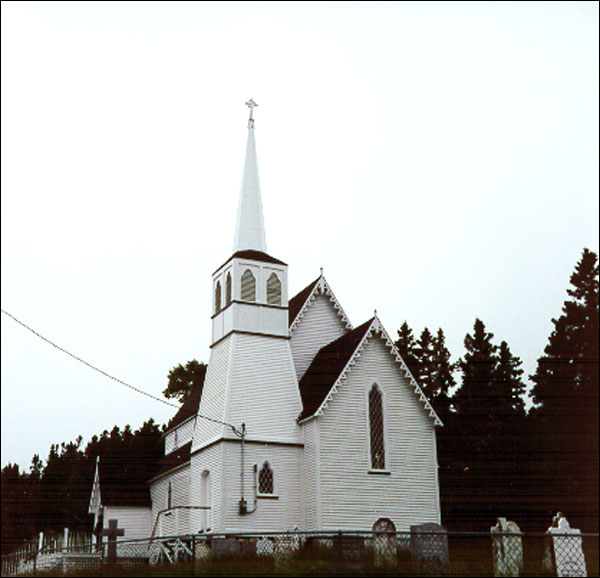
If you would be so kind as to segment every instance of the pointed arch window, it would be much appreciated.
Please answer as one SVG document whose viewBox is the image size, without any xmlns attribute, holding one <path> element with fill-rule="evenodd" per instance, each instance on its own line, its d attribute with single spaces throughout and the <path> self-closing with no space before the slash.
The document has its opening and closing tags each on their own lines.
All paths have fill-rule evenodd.
<svg viewBox="0 0 600 578">
<path fill-rule="evenodd" d="M 168 487 L 167 503 L 167 507 L 169 510 L 172 506 L 172 486 L 171 482 L 169 482 Z"/>
<path fill-rule="evenodd" d="M 258 475 L 258 494 L 273 494 L 273 483 L 274 479 L 273 472 L 267 460 L 263 465 Z"/>
<path fill-rule="evenodd" d="M 276 274 L 272 273 L 267 281 L 267 303 L 273 305 L 281 305 L 281 282 Z"/>
<path fill-rule="evenodd" d="M 382 393 L 377 384 L 374 384 L 369 393 L 369 422 L 370 442 L 371 468 L 377 470 L 381 470 L 385 469 L 384 418 L 383 411 L 383 398 Z"/>
<path fill-rule="evenodd" d="M 243 274 L 241 280 L 241 299 L 244 301 L 256 301 L 256 283 L 255 278 L 251 271 L 247 269 Z"/>
<path fill-rule="evenodd" d="M 220 281 L 217 281 L 217 283 L 215 287 L 215 314 L 219 313 L 221 309 L 221 285 Z"/>
<path fill-rule="evenodd" d="M 231 275 L 232 274 L 228 273 L 226 278 L 225 289 L 225 306 L 227 306 L 231 304 L 232 296 L 232 286 Z"/>
</svg>

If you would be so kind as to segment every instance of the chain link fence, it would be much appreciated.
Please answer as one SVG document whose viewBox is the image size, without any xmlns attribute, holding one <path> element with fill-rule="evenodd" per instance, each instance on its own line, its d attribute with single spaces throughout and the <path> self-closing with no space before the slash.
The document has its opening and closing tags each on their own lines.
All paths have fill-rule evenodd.
<svg viewBox="0 0 600 578">
<path fill-rule="evenodd" d="M 29 551 L 28 557 L 17 559 L 4 556 L 2 562 L 2 575 L 142 576 L 281 575 L 419 575 L 526 576 L 552 575 L 565 576 L 598 576 L 598 534 L 540 534 L 424 532 L 295 532 L 263 534 L 192 534 L 133 540 L 123 540 L 75 546 L 52 552 L 47 549 Z"/>
</svg>

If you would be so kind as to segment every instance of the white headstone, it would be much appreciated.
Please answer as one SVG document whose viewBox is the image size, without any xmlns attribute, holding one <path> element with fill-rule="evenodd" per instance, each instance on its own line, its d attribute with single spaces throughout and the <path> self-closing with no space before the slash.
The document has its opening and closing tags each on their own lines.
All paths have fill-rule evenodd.
<svg viewBox="0 0 600 578">
<path fill-rule="evenodd" d="M 491 527 L 492 539 L 492 547 L 494 562 L 494 572 L 495 576 L 519 576 L 523 568 L 523 548 L 521 536 L 512 534 L 521 534 L 520 528 L 515 522 L 509 521 L 505 518 L 499 517 L 495 526 Z"/>
<path fill-rule="evenodd" d="M 559 577 L 587 577 L 587 571 L 584 554 L 582 546 L 581 530 L 571 528 L 569 523 L 565 517 L 559 512 L 553 521 L 553 525 L 546 531 L 549 536 L 545 560 L 545 565 L 551 567 Z"/>
<path fill-rule="evenodd" d="M 269 538 L 263 537 L 256 543 L 256 551 L 258 555 L 263 556 L 273 556 L 275 550 L 275 546 L 273 540 Z"/>
</svg>

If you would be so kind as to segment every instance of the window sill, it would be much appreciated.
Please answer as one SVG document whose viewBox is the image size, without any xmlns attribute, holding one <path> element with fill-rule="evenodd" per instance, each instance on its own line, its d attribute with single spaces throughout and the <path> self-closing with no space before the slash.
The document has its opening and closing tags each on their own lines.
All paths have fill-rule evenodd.
<svg viewBox="0 0 600 578">
<path fill-rule="evenodd" d="M 367 474 L 382 475 L 391 475 L 391 472 L 388 470 L 376 469 L 375 469 L 368 470 Z"/>
<path fill-rule="evenodd" d="M 257 499 L 279 499 L 279 497 L 278 495 L 270 494 L 259 494 L 255 497 L 257 497 Z"/>
</svg>

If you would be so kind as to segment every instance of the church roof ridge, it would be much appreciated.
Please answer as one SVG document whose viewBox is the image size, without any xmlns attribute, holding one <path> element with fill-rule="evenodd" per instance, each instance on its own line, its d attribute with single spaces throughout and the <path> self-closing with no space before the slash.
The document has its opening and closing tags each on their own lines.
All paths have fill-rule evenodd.
<svg viewBox="0 0 600 578">
<path fill-rule="evenodd" d="M 379 334 L 385 341 L 396 362 L 400 365 L 403 372 L 428 414 L 436 426 L 444 426 L 406 365 L 377 315 L 375 310 L 375 315 L 360 326 L 320 349 L 299 384 L 304 408 L 298 418 L 299 422 L 322 414 L 332 397 L 343 382 L 349 370 L 354 364 L 367 340 L 374 334 Z"/>
<path fill-rule="evenodd" d="M 289 315 L 289 326 L 292 333 L 301 320 L 309 305 L 319 293 L 323 293 L 329 297 L 341 320 L 348 330 L 352 330 L 353 326 L 325 278 L 322 269 L 319 277 L 294 296 L 288 303 Z"/>
</svg>

